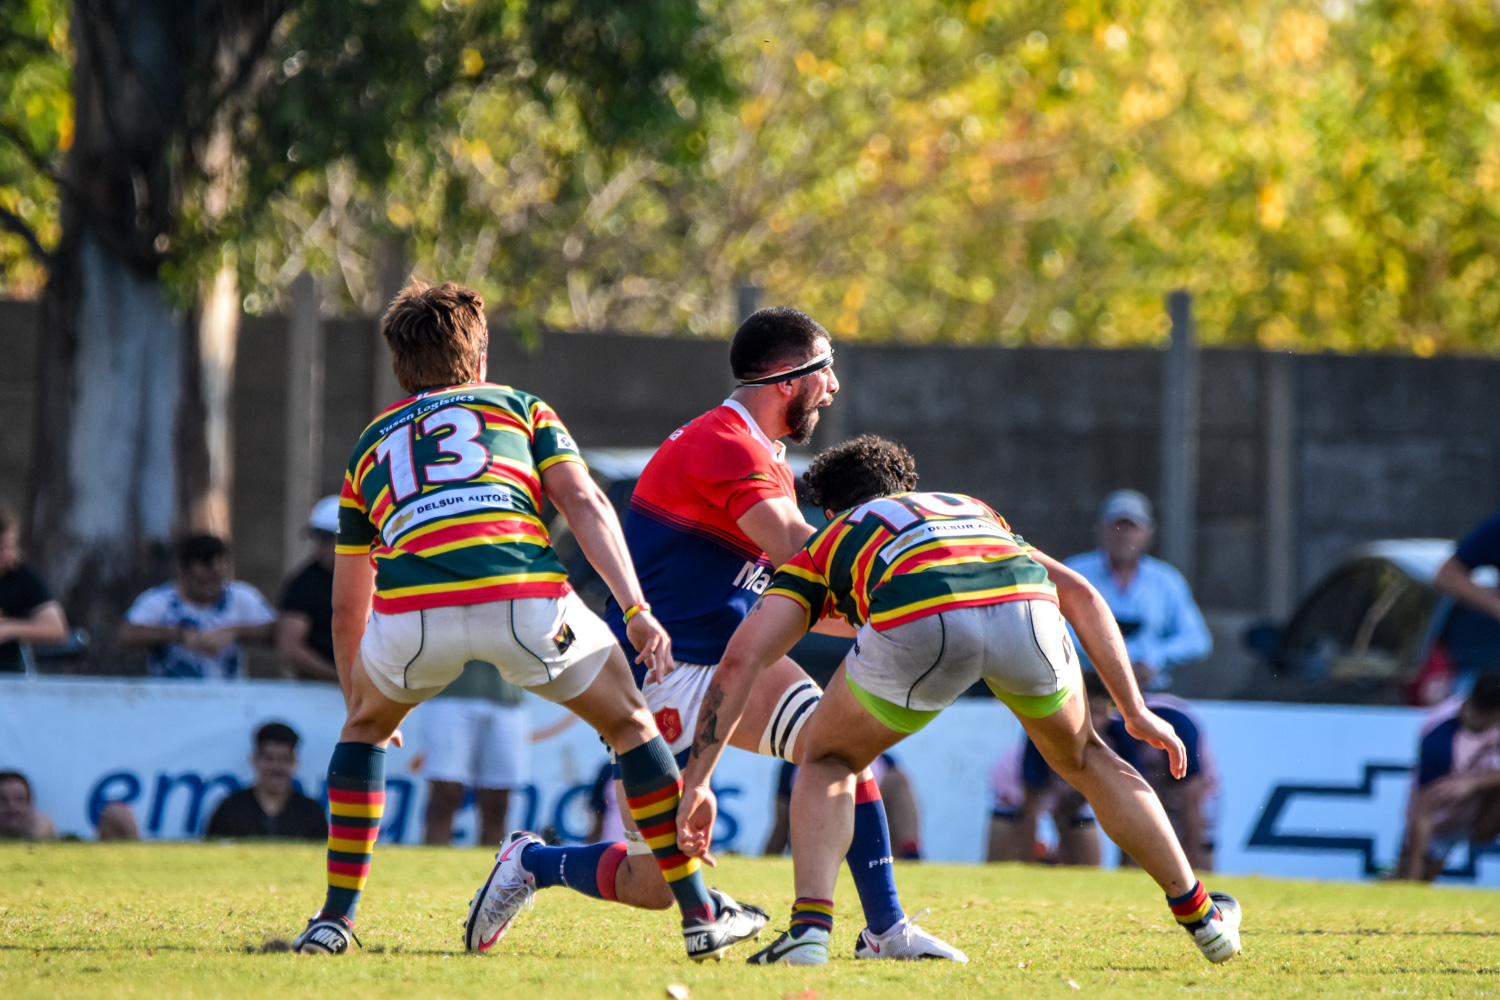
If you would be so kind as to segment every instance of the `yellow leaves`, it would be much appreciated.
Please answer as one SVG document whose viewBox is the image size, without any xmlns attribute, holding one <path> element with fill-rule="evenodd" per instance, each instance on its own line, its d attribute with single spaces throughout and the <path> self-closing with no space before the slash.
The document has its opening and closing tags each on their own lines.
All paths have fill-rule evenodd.
<svg viewBox="0 0 1500 1000">
<path fill-rule="evenodd" d="M 1125 28 L 1117 24 L 1099 25 L 1095 32 L 1094 41 L 1096 46 L 1106 48 L 1112 51 L 1121 52 L 1125 50 L 1129 43 L 1129 33 Z"/>
<path fill-rule="evenodd" d="M 484 69 L 485 62 L 481 53 L 473 48 L 465 48 L 460 55 L 462 71 L 468 77 L 478 77 Z"/>
<path fill-rule="evenodd" d="M 1354 139 L 1346 146 L 1340 162 L 1340 167 L 1343 177 L 1347 180 L 1351 180 L 1360 172 L 1368 158 L 1369 152 L 1365 144 L 1358 139 Z"/>
<path fill-rule="evenodd" d="M 886 32 L 884 28 L 871 27 L 866 29 L 863 36 L 864 45 L 868 51 L 877 52 L 885 47 L 887 40 Z"/>
<path fill-rule="evenodd" d="M 387 207 L 387 218 L 394 225 L 402 229 L 408 229 L 415 221 L 415 214 L 408 206 L 400 202 L 391 202 Z"/>
<path fill-rule="evenodd" d="M 740 117 L 742 123 L 745 127 L 753 129 L 761 125 L 767 118 L 774 105 L 774 100 L 770 96 L 760 95 L 747 100 L 741 108 Z"/>
<path fill-rule="evenodd" d="M 835 332 L 842 336 L 852 336 L 858 333 L 860 325 L 860 315 L 867 298 L 866 278 L 858 278 L 849 285 L 843 297 L 840 313 L 835 324 Z"/>
<path fill-rule="evenodd" d="M 1138 82 L 1129 85 L 1120 101 L 1120 116 L 1123 124 L 1131 129 L 1163 118 L 1171 111 L 1175 104 L 1174 100 L 1165 92 Z"/>
<path fill-rule="evenodd" d="M 1413 353 L 1422 358 L 1430 358 L 1436 353 L 1437 345 L 1435 338 L 1428 334 L 1422 333 L 1412 337 L 1411 348 Z"/>
<path fill-rule="evenodd" d="M 1294 64 L 1310 66 L 1318 61 L 1328 41 L 1328 23 L 1321 14 L 1309 10 L 1289 9 L 1281 13 L 1273 30 L 1270 52 L 1271 60 L 1278 65 L 1286 66 Z"/>
<path fill-rule="evenodd" d="M 1275 232 L 1281 228 L 1285 220 L 1286 208 L 1281 186 L 1274 182 L 1262 186 L 1257 195 L 1257 218 L 1261 226 L 1268 231 Z"/>
<path fill-rule="evenodd" d="M 1298 345 L 1297 329 L 1290 319 L 1282 313 L 1278 312 L 1260 325 L 1256 332 L 1256 342 L 1263 349 L 1275 351 L 1283 351 L 1292 349 Z"/>
<path fill-rule="evenodd" d="M 1493 195 L 1500 187 L 1500 146 L 1492 145 L 1485 150 L 1475 171 L 1474 181 L 1476 186 L 1486 194 Z"/>
<path fill-rule="evenodd" d="M 814 75 L 817 71 L 819 66 L 818 58 L 811 50 L 804 49 L 795 54 L 794 62 L 799 72 L 806 76 Z"/>
</svg>

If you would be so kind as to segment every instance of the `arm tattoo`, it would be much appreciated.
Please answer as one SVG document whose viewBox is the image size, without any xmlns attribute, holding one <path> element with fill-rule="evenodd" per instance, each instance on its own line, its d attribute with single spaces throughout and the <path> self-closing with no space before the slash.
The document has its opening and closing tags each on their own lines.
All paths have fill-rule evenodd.
<svg viewBox="0 0 1500 1000">
<path fill-rule="evenodd" d="M 711 682 L 700 710 L 701 719 L 698 734 L 692 747 L 691 756 L 695 758 L 701 757 L 713 746 L 721 742 L 716 733 L 718 722 L 717 713 L 724 699 L 723 692 L 716 679 Z"/>
</svg>

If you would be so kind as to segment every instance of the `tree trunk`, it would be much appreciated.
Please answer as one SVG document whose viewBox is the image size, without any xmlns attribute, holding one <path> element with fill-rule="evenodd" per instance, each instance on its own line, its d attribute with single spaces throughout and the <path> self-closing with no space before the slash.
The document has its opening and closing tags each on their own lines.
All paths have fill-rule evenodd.
<svg viewBox="0 0 1500 1000">
<path fill-rule="evenodd" d="M 32 476 L 33 492 L 31 549 L 75 624 L 83 625 L 96 637 L 95 656 L 106 656 L 120 615 L 141 588 L 165 578 L 174 517 L 173 421 L 179 396 L 179 322 L 171 311 L 159 279 L 143 275 L 85 231 L 65 257 L 61 252 L 43 300 L 40 378 Z"/>
</svg>

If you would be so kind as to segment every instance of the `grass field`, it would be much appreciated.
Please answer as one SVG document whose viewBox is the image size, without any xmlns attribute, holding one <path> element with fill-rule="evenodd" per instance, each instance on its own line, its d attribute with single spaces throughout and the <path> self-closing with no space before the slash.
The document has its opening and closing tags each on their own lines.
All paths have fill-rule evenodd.
<svg viewBox="0 0 1500 1000">
<path fill-rule="evenodd" d="M 1500 894 L 1392 885 L 1325 885 L 1244 878 L 1216 878 L 1210 885 L 1237 894 L 1245 908 L 1244 954 L 1225 967 L 1210 967 L 1172 922 L 1154 886 L 1140 873 L 1090 872 L 1012 866 L 962 867 L 902 864 L 897 873 L 908 908 L 932 907 L 924 925 L 969 952 L 970 964 L 861 962 L 842 956 L 822 970 L 749 968 L 742 945 L 723 964 L 686 962 L 673 915 L 633 911 L 557 889 L 544 891 L 492 956 L 477 959 L 462 952 L 459 925 L 473 889 L 488 870 L 490 855 L 476 850 L 380 849 L 357 925 L 366 951 L 335 961 L 264 951 L 267 940 L 290 937 L 322 900 L 321 850 L 312 846 L 47 844 L 0 846 L 0 997 L 120 997 L 314 996 L 342 998 L 492 997 L 666 997 L 669 984 L 681 984 L 696 998 L 766 998 L 1068 996 L 1156 997 L 1178 993 L 1266 997 L 1317 995 L 1479 996 L 1500 994 Z M 771 929 L 783 927 L 790 898 L 790 862 L 728 857 L 709 881 L 772 912 Z M 835 939 L 846 957 L 862 921 L 847 876 L 838 887 Z"/>
</svg>

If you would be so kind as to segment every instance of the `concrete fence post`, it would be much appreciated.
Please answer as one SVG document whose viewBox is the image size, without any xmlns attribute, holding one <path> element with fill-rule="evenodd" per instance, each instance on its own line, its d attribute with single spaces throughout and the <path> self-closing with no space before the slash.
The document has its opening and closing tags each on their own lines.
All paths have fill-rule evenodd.
<svg viewBox="0 0 1500 1000">
<path fill-rule="evenodd" d="M 322 453 L 324 376 L 323 328 L 319 308 L 319 297 L 315 279 L 304 271 L 291 286 L 291 309 L 288 326 L 287 352 L 285 469 L 283 515 L 283 573 L 290 572 L 306 558 L 307 546 L 303 531 L 317 489 L 318 471 Z"/>
<path fill-rule="evenodd" d="M 1264 450 L 1266 466 L 1264 507 L 1265 611 L 1274 620 L 1283 621 L 1291 614 L 1297 594 L 1296 567 L 1296 429 L 1294 357 L 1290 353 L 1276 352 L 1263 355 L 1264 390 L 1263 401 Z"/>
<path fill-rule="evenodd" d="M 1165 358 L 1162 429 L 1162 480 L 1159 527 L 1162 557 L 1178 569 L 1191 584 L 1195 583 L 1196 509 L 1200 420 L 1200 362 L 1189 292 L 1179 289 L 1168 294 L 1167 305 L 1171 323 L 1171 342 Z"/>
</svg>

